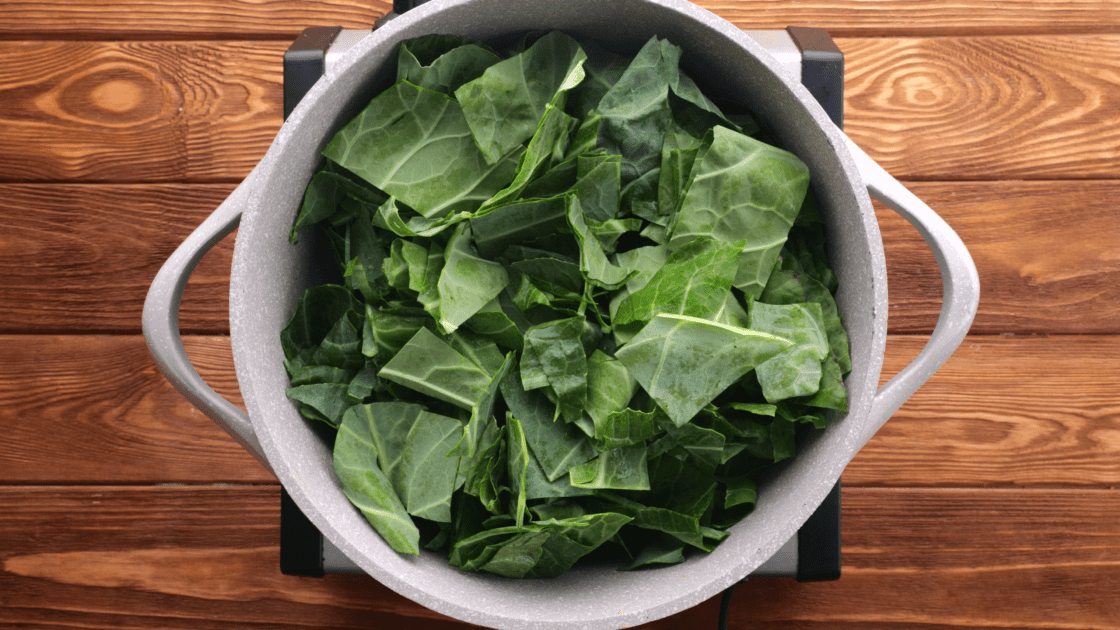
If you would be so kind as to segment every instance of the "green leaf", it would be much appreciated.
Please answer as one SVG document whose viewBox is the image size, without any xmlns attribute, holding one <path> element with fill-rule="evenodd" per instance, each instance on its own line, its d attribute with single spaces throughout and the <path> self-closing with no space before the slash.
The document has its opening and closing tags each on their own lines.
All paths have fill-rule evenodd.
<svg viewBox="0 0 1120 630">
<path fill-rule="evenodd" d="M 380 377 L 416 391 L 450 403 L 470 411 L 486 393 L 493 376 L 465 357 L 426 328 L 420 328 L 409 341 L 379 372 Z"/>
<path fill-rule="evenodd" d="M 458 472 L 459 458 L 447 456 L 462 436 L 462 423 L 455 419 L 423 411 L 417 417 L 406 438 L 399 464 L 392 479 L 394 487 L 409 514 L 438 522 L 451 523 L 451 497 L 459 480 Z"/>
<path fill-rule="evenodd" d="M 831 355 L 827 336 L 823 328 L 820 305 L 816 303 L 777 305 L 753 302 L 749 310 L 752 329 L 776 335 L 794 341 L 796 345 L 757 366 L 756 372 L 766 400 L 772 403 L 789 398 L 812 395 L 819 390 L 822 373 L 822 361 Z"/>
<path fill-rule="evenodd" d="M 616 448 L 601 453 L 593 460 L 572 468 L 569 472 L 573 486 L 590 489 L 636 490 L 650 490 L 645 444 Z"/>
<path fill-rule="evenodd" d="M 807 167 L 795 155 L 722 127 L 715 127 L 711 146 L 696 163 L 694 177 L 685 195 L 672 230 L 670 245 L 674 249 L 695 238 L 705 236 L 723 241 L 745 241 L 734 286 L 747 294 L 757 297 L 763 290 L 808 189 L 809 175 Z"/>
<path fill-rule="evenodd" d="M 346 394 L 350 385 L 346 383 L 319 383 L 293 387 L 285 391 L 287 396 L 314 410 L 318 415 L 312 417 L 326 422 L 333 427 L 338 427 L 342 420 L 343 416 L 352 403 L 347 399 Z"/>
<path fill-rule="evenodd" d="M 598 126 L 598 145 L 609 153 L 622 155 L 621 178 L 625 185 L 656 166 L 662 146 L 662 137 L 671 128 L 673 121 L 668 97 L 670 84 L 675 82 L 679 73 L 678 66 L 681 50 L 668 42 L 654 37 L 649 40 L 637 54 L 617 82 L 602 96 L 596 111 L 601 120 Z"/>
<path fill-rule="evenodd" d="M 555 237 L 559 228 L 566 227 L 567 200 L 564 196 L 544 199 L 527 199 L 492 208 L 485 213 L 471 219 L 470 224 L 475 245 L 480 255 L 490 258 L 497 256 L 509 246 L 544 237 Z"/>
<path fill-rule="evenodd" d="M 572 195 L 569 199 L 567 215 L 569 225 L 574 232 L 580 245 L 580 270 L 588 283 L 605 289 L 612 290 L 616 289 L 626 282 L 634 273 L 621 268 L 610 262 L 598 238 L 587 226 L 578 198 Z"/>
<path fill-rule="evenodd" d="M 577 180 L 572 189 L 578 198 L 587 220 L 601 222 L 616 218 L 619 214 L 621 182 L 621 156 L 602 153 L 594 153 L 577 156 Z"/>
<path fill-rule="evenodd" d="M 512 494 L 510 513 L 514 520 L 514 526 L 519 528 L 522 526 L 527 508 L 527 476 L 531 455 L 521 423 L 513 414 L 507 414 L 506 423 L 508 430 L 508 445 L 509 450 L 508 461 L 508 472 Z"/>
<path fill-rule="evenodd" d="M 387 230 L 400 237 L 433 237 L 448 228 L 470 218 L 474 213 L 465 211 L 443 215 L 438 218 L 428 218 L 417 214 L 409 209 L 400 207 L 393 196 L 380 205 L 372 217 L 373 224 L 380 229 Z"/>
<path fill-rule="evenodd" d="M 506 59 L 487 68 L 483 75 L 457 89 L 454 95 L 462 107 L 473 136 L 487 163 L 494 164 L 532 136 L 544 114 L 545 109 L 558 95 L 575 87 L 584 77 L 582 66 L 586 56 L 579 44 L 563 33 L 553 31 L 538 40 L 524 52 Z"/>
<path fill-rule="evenodd" d="M 656 412 L 646 412 L 627 408 L 609 414 L 595 422 L 595 447 L 601 451 L 640 444 L 653 437 L 661 431 L 656 422 Z"/>
<path fill-rule="evenodd" d="M 669 256 L 665 263 L 641 289 L 631 293 L 620 305 L 612 322 L 614 326 L 625 326 L 634 322 L 648 323 L 656 314 L 678 314 L 707 319 L 716 314 L 727 301 L 737 268 L 741 242 L 728 243 L 705 238 L 698 238 L 683 245 Z"/>
<path fill-rule="evenodd" d="M 546 385 L 557 397 L 561 415 L 571 423 L 582 415 L 587 398 L 587 359 L 581 339 L 586 319 L 577 316 L 534 326 L 526 331 L 524 339 L 525 344 L 521 367 L 521 375 L 523 386 L 532 390 Z"/>
<path fill-rule="evenodd" d="M 361 113 L 336 134 L 323 150 L 323 154 L 378 188 L 395 197 L 427 218 L 436 218 L 462 211 L 473 211 L 513 179 L 520 150 L 514 150 L 488 163 L 475 144 L 461 108 L 455 100 L 438 92 L 421 88 L 405 81 L 400 81 L 373 100 Z"/>
<path fill-rule="evenodd" d="M 293 315 L 281 333 L 281 343 L 287 359 L 292 360 L 304 349 L 318 347 L 348 310 L 360 311 L 364 307 L 347 286 L 327 284 L 307 289 L 299 298 Z"/>
<path fill-rule="evenodd" d="M 657 315 L 642 331 L 616 353 L 617 357 L 677 426 L 685 424 L 725 389 L 759 364 L 792 345 L 791 341 L 769 334 L 716 323 L 684 315 Z"/>
<path fill-rule="evenodd" d="M 479 77 L 489 67 L 502 60 L 493 52 L 459 36 L 434 34 L 403 42 L 398 51 L 397 80 L 405 80 L 418 86 L 450 95 L 460 86 Z"/>
<path fill-rule="evenodd" d="M 384 193 L 357 183 L 341 173 L 334 171 L 329 162 L 313 175 L 305 191 L 299 214 L 293 224 L 290 234 L 290 242 L 296 242 L 300 230 L 304 227 L 326 221 L 336 225 L 347 220 L 346 212 L 339 207 L 348 197 L 353 197 L 374 205 L 381 203 L 385 197 Z"/>
<path fill-rule="evenodd" d="M 419 554 L 419 531 L 394 490 L 387 476 L 379 467 L 377 462 L 378 454 L 370 427 L 363 416 L 352 414 L 346 417 L 339 429 L 333 449 L 333 467 L 345 495 L 361 512 L 366 519 L 389 545 L 399 553 Z"/>
<path fill-rule="evenodd" d="M 656 538 L 641 549 L 630 562 L 622 566 L 619 570 L 626 571 L 657 566 L 665 566 L 679 564 L 685 561 L 684 544 L 674 537 L 666 535 Z"/>
<path fill-rule="evenodd" d="M 440 305 L 440 327 L 447 333 L 451 333 L 494 299 L 509 283 L 508 273 L 501 264 L 481 258 L 474 252 L 470 241 L 471 235 L 470 224 L 462 222 L 451 237 L 445 250 L 446 260 L 438 281 Z"/>
<path fill-rule="evenodd" d="M 531 138 L 527 147 L 520 157 L 515 177 L 511 183 L 483 204 L 478 212 L 485 213 L 491 208 L 511 203 L 521 197 L 534 180 L 539 179 L 549 168 L 557 158 L 557 151 L 562 154 L 567 145 L 570 132 L 578 122 L 566 114 L 558 107 L 550 103 L 546 105 L 544 114 L 540 120 L 536 131 Z"/>
<path fill-rule="evenodd" d="M 621 362 L 599 350 L 595 350 L 587 361 L 587 376 L 588 392 L 585 410 L 592 418 L 596 427 L 596 438 L 599 438 L 599 427 L 607 421 L 608 416 L 626 409 L 638 388 L 637 382 Z"/>
<path fill-rule="evenodd" d="M 584 463 L 597 455 L 585 436 L 577 427 L 567 423 L 554 421 L 556 407 L 540 394 L 524 391 L 519 370 L 511 370 L 501 385 L 502 396 L 512 415 L 518 418 L 528 444 L 548 481 L 555 481 L 562 478 L 571 467 Z"/>
<path fill-rule="evenodd" d="M 492 418 L 497 400 L 499 387 L 511 371 L 515 362 L 514 353 L 509 353 L 499 368 L 496 372 L 483 394 L 471 409 L 471 416 L 463 431 L 460 441 L 456 448 L 456 452 L 461 455 L 470 458 L 475 456 L 484 430 Z"/>
</svg>

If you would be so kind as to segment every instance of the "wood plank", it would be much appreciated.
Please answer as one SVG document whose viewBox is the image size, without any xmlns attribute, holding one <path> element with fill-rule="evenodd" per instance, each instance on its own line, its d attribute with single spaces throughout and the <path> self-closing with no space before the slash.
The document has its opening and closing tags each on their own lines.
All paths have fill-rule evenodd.
<svg viewBox="0 0 1120 630">
<path fill-rule="evenodd" d="M 1120 97 L 1120 76 L 1115 71 L 1120 53 L 1120 36 L 1090 35 L 1033 37 L 837 39 L 837 43 L 845 55 L 845 131 L 891 174 L 901 179 L 954 180 L 1115 178 L 1120 168 L 1120 123 L 1113 106 Z"/>
<path fill-rule="evenodd" d="M 1101 369 L 1120 356 L 1120 336 L 969 336 L 944 366 L 921 387 L 868 443 L 845 470 L 843 478 L 846 485 L 889 486 L 1081 486 L 1114 487 L 1120 485 L 1120 382 L 1115 370 Z M 927 336 L 889 336 L 883 371 L 883 382 L 906 366 L 925 344 Z"/>
<path fill-rule="evenodd" d="M 264 153 L 281 124 L 281 63 L 284 41 L 199 41 L 185 42 L 0 42 L 0 97 L 13 105 L 0 113 L 0 170 L 5 181 L 240 181 Z M 1120 79 L 1113 70 L 1120 62 L 1120 35 L 1054 36 L 899 38 L 837 38 L 846 56 L 846 130 L 894 175 L 904 179 L 951 180 L 1120 178 L 1120 125 L 1108 105 L 1120 101 Z"/>
<path fill-rule="evenodd" d="M 155 184 L 133 185 L 87 184 L 0 184 L 0 214 L 22 217 L 9 226 L 0 259 L 0 332 L 21 333 L 84 332 L 139 332 L 143 302 L 152 280 L 169 255 L 231 192 L 233 184 Z M 1054 182 L 908 182 L 909 186 L 961 235 L 977 265 L 982 283 L 981 305 L 972 329 L 973 333 L 1120 333 L 1120 216 L 1114 210 L 1120 202 L 1120 181 L 1058 181 Z M 891 332 L 918 333 L 932 331 L 941 307 L 941 280 L 934 258 L 916 230 L 896 214 L 879 205 L 877 212 L 887 259 Z M 234 239 L 231 235 L 206 255 L 191 277 L 184 295 L 179 324 L 187 334 L 227 333 L 229 277 Z M 45 293 L 42 286 L 57 288 Z"/>
<path fill-rule="evenodd" d="M 376 18 L 392 9 L 389 0 L 318 0 L 314 2 L 275 1 L 264 4 L 247 0 L 200 0 L 146 3 L 117 0 L 96 7 L 59 0 L 24 0 L 0 4 L 0 37 L 32 39 L 56 38 L 117 39 L 127 38 L 172 39 L 224 36 L 243 37 L 247 34 L 291 39 L 308 25 L 337 25 L 349 28 L 368 28 Z M 700 0 L 695 3 L 743 28 L 783 28 L 791 24 L 827 28 L 835 36 L 972 35 L 1115 32 L 1120 16 L 1114 3 L 1098 0 L 1058 1 L 1034 0 L 970 0 L 951 3 L 903 2 L 884 3 L 871 0 L 844 0 L 791 3 L 770 0 L 746 3 L 723 0 Z"/>
<path fill-rule="evenodd" d="M 240 180 L 254 167 L 279 129 L 282 117 L 282 55 L 288 44 L 256 41 L 190 42 L 31 42 L 0 42 L 0 99 L 7 104 L 0 113 L 0 170 L 7 181 L 79 180 L 131 182 L 162 181 Z"/>
<path fill-rule="evenodd" d="M 0 336 L 0 423 L 5 439 L 0 442 L 0 483 L 94 483 L 225 482 L 252 483 L 272 482 L 276 479 L 218 427 L 174 389 L 157 368 L 141 336 Z M 228 338 L 185 338 L 184 342 L 202 377 L 215 391 L 242 407 Z"/>
<path fill-rule="evenodd" d="M 1120 481 L 1120 381 L 1113 371 L 1099 369 L 1120 357 L 1120 336 L 970 336 L 952 358 L 908 401 L 856 457 L 844 473 L 844 484 L 855 486 L 1116 487 Z M 6 437 L 0 444 L 0 483 L 39 483 L 270 482 L 271 475 L 171 387 L 157 370 L 140 336 L 0 336 L 0 430 Z M 236 404 L 241 404 L 228 337 L 185 337 L 188 352 L 205 381 Z M 896 374 L 917 355 L 925 341 L 922 336 L 890 336 L 882 379 Z"/>
<path fill-rule="evenodd" d="M 172 2 L 138 2 L 127 0 L 113 0 L 96 5 L 55 0 L 17 0 L 0 5 L 0 39 L 136 39 L 153 40 L 251 38 L 294 39 L 304 28 L 312 26 L 341 26 L 345 28 L 371 28 L 375 20 L 392 9 L 392 0 L 316 0 L 312 2 L 293 0 L 176 0 Z"/>
<path fill-rule="evenodd" d="M 1120 202 L 1120 181 L 907 182 L 907 186 L 933 209 L 961 236 L 977 267 L 981 283 L 981 300 L 971 333 L 1120 333 L 1120 215 L 1114 210 Z M 889 330 L 898 333 L 931 332 L 940 313 L 942 284 L 936 261 L 916 229 L 895 213 L 876 202 L 876 212 L 886 252 L 889 300 Z"/>
<path fill-rule="evenodd" d="M 156 273 L 182 241 L 233 191 L 233 184 L 87 185 L 49 184 L 0 184 L 0 214 L 21 219 L 8 223 L 0 259 L 0 331 L 28 333 L 76 332 L 139 332 L 144 300 Z M 188 281 L 182 300 L 180 327 L 187 334 L 202 332 L 228 332 L 228 298 L 234 234 L 220 242 L 201 260 Z"/>
<path fill-rule="evenodd" d="M 0 488 L 0 539 L 11 542 L 0 549 L 0 624 L 68 627 L 196 627 L 199 622 L 240 629 L 266 623 L 269 627 L 401 627 L 435 629 L 467 627 L 398 596 L 365 575 L 335 575 L 320 579 L 283 576 L 278 572 L 278 487 L 8 487 Z M 899 630 L 913 628 L 1054 628 L 1102 630 L 1120 628 L 1120 610 L 1104 594 L 1120 588 L 1120 490 L 906 490 L 845 488 L 842 531 L 843 577 L 836 582 L 798 583 L 790 579 L 755 579 L 736 588 L 730 612 L 731 628 L 866 628 Z M 718 596 L 697 607 L 639 627 L 646 630 L 716 626 Z"/>
</svg>

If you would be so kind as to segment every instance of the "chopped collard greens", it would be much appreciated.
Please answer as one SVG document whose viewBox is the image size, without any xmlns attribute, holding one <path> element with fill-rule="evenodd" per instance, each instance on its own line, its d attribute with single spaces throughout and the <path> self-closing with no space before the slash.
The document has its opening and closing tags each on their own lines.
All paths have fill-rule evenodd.
<svg viewBox="0 0 1120 630">
<path fill-rule="evenodd" d="M 303 416 L 331 427 L 335 471 L 347 496 L 388 544 L 402 554 L 442 550 L 455 567 L 513 577 L 555 577 L 592 552 L 626 570 L 671 564 L 714 549 L 755 505 L 758 471 L 794 455 L 796 428 L 819 429 L 848 404 L 842 377 L 850 370 L 848 343 L 834 299 L 838 284 L 825 259 L 823 227 L 809 188 L 809 169 L 794 155 L 765 141 L 759 125 L 741 108 L 711 100 L 679 69 L 680 48 L 654 37 L 633 58 L 551 31 L 528 36 L 501 51 L 457 36 L 431 35 L 400 44 L 396 80 L 328 142 L 321 167 L 310 180 L 290 240 L 311 225 L 327 234 L 339 271 L 337 282 L 306 290 L 281 336 L 293 398 Z"/>
</svg>

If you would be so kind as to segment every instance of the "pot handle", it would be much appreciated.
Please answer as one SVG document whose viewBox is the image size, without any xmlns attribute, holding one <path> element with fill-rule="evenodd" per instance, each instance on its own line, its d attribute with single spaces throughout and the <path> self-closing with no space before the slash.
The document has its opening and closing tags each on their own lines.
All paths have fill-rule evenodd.
<svg viewBox="0 0 1120 630">
<path fill-rule="evenodd" d="M 974 263 L 963 241 L 941 217 L 888 173 L 853 142 L 844 136 L 871 196 L 881 201 L 905 218 L 917 229 L 933 253 L 941 272 L 943 288 L 942 309 L 930 339 L 916 358 L 878 390 L 873 401 L 868 424 L 860 443 L 866 443 L 922 384 L 926 382 L 949 358 L 963 341 L 976 314 L 980 292 L 979 277 Z"/>
<path fill-rule="evenodd" d="M 180 393 L 221 427 L 264 466 L 271 471 L 252 426 L 248 414 L 213 390 L 202 378 L 191 363 L 181 339 L 178 316 L 181 298 L 187 282 L 196 265 L 207 252 L 239 225 L 243 209 L 248 200 L 255 174 L 255 169 L 230 195 L 173 253 L 157 273 L 146 297 L 143 313 L 143 332 L 150 351 L 157 365 L 165 376 Z"/>
</svg>

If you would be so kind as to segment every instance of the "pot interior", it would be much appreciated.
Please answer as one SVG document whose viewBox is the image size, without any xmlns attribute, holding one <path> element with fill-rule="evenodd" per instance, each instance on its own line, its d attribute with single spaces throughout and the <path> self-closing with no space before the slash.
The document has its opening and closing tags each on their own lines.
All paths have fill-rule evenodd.
<svg viewBox="0 0 1120 630">
<path fill-rule="evenodd" d="M 866 420 L 879 378 L 886 332 L 886 282 L 881 238 L 863 183 L 836 130 L 813 99 L 756 44 L 729 23 L 689 3 L 675 0 L 552 1 L 436 0 L 392 20 L 357 45 L 332 76 L 321 79 L 287 121 L 260 165 L 260 183 L 244 213 L 236 241 L 231 283 L 231 330 L 237 376 L 252 421 L 275 473 L 301 509 L 326 537 L 379 582 L 434 610 L 479 625 L 514 628 L 616 628 L 657 619 L 698 604 L 749 574 L 783 545 L 819 505 L 859 447 L 860 424 Z M 850 338 L 853 368 L 846 380 L 850 409 L 826 430 L 804 440 L 795 459 L 760 485 L 758 506 L 711 555 L 695 555 L 683 564 L 647 571 L 617 572 L 614 566 L 580 565 L 560 577 L 543 580 L 514 580 L 456 570 L 442 555 L 424 551 L 419 557 L 405 557 L 392 551 L 345 498 L 334 476 L 329 446 L 284 394 L 289 384 L 278 337 L 303 289 L 331 278 L 333 264 L 322 243 L 303 235 L 298 245 L 289 244 L 288 233 L 321 150 L 331 136 L 392 80 L 397 42 L 429 33 L 453 33 L 479 40 L 509 38 L 530 30 L 562 29 L 574 37 L 609 42 L 612 48 L 633 53 L 654 34 L 684 48 L 681 67 L 710 95 L 732 98 L 769 123 L 783 146 L 807 162 L 828 232 L 830 261 L 842 287 L 836 298 Z"/>
</svg>

